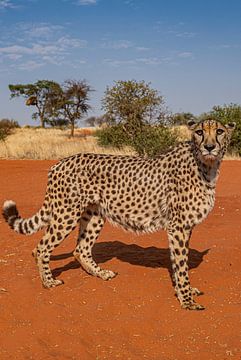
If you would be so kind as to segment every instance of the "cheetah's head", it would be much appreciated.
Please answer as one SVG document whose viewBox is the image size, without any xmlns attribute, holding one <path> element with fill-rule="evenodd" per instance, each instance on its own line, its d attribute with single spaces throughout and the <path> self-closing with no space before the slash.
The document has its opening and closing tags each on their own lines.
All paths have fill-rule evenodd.
<svg viewBox="0 0 241 360">
<path fill-rule="evenodd" d="M 217 160 L 221 160 L 224 154 L 227 149 L 232 133 L 235 128 L 235 123 L 230 123 L 226 125 L 221 124 L 220 122 L 212 119 L 208 119 L 197 123 L 190 121 L 188 124 L 189 128 L 192 132 L 192 140 L 194 144 L 196 152 L 199 158 L 202 162 L 210 165 Z"/>
</svg>

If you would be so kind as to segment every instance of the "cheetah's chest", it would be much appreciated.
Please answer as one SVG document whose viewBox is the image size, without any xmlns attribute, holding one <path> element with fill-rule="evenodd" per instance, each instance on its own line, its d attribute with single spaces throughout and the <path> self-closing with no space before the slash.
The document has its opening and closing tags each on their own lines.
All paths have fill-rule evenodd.
<svg viewBox="0 0 241 360">
<path fill-rule="evenodd" d="M 213 208 L 214 207 L 215 199 L 215 192 L 213 191 L 205 191 L 203 192 L 199 192 L 198 195 L 194 195 L 193 197 L 193 201 L 190 201 L 189 205 L 187 205 L 187 210 L 186 214 L 187 218 L 191 225 L 195 225 L 200 223 L 206 218 Z"/>
</svg>

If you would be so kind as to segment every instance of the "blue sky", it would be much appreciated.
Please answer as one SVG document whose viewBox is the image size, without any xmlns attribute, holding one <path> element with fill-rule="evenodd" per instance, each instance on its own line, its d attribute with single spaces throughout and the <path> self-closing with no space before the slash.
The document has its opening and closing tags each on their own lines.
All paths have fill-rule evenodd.
<svg viewBox="0 0 241 360">
<path fill-rule="evenodd" d="M 8 84 L 35 82 L 40 79 L 54 80 L 61 83 L 67 79 L 85 79 L 96 90 L 91 95 L 92 115 L 101 115 L 101 99 L 107 86 L 112 86 L 115 80 L 125 80 L 134 79 L 148 82 L 163 95 L 170 110 L 174 112 L 190 111 L 197 115 L 210 109 L 215 105 L 227 103 L 241 103 L 241 0 L 83 0 L 0 0 L 0 118 L 6 117 L 18 120 L 20 124 L 34 123 L 31 119 L 32 108 L 27 108 L 22 99 L 10 99 Z"/>
</svg>

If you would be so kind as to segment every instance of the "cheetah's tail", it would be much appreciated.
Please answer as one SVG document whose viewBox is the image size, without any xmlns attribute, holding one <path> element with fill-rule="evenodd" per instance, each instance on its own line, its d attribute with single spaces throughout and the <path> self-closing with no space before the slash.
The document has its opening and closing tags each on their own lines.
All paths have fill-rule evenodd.
<svg viewBox="0 0 241 360">
<path fill-rule="evenodd" d="M 3 205 L 3 209 L 2 213 L 4 218 L 11 228 L 16 232 L 21 234 L 30 235 L 36 232 L 45 226 L 49 223 L 50 215 L 47 209 L 48 207 L 46 201 L 40 210 L 35 214 L 31 217 L 25 219 L 20 217 L 15 202 L 11 200 L 6 200 Z"/>
</svg>

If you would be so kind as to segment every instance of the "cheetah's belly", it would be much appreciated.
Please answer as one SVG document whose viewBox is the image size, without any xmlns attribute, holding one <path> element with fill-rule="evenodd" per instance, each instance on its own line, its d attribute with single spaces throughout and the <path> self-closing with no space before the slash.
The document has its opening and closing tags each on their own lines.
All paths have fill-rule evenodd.
<svg viewBox="0 0 241 360">
<path fill-rule="evenodd" d="M 101 207 L 101 214 L 109 220 L 114 226 L 119 226 L 128 231 L 132 231 L 136 233 L 145 233 L 149 232 L 149 233 L 157 231 L 161 228 L 165 227 L 165 222 L 163 218 L 160 214 L 153 216 L 148 216 L 145 214 L 136 214 L 136 215 L 129 213 L 122 213 L 117 210 L 115 211 L 111 211 Z"/>
</svg>

